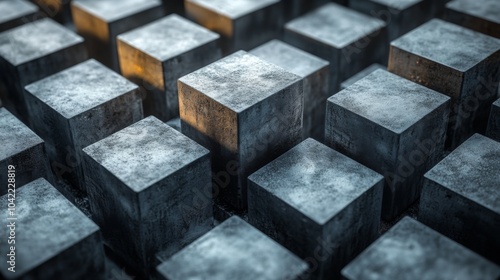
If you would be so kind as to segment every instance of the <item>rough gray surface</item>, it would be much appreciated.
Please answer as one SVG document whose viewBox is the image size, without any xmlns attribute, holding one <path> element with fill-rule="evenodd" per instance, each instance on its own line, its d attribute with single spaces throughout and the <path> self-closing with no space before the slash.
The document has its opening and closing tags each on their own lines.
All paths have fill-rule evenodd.
<svg viewBox="0 0 500 280">
<path fill-rule="evenodd" d="M 492 280 L 500 278 L 500 267 L 488 261 L 479 255 L 460 245 L 420 223 L 410 218 L 406 217 L 386 233 L 369 247 L 343 270 L 342 275 L 349 280 L 365 280 L 400 279 L 404 280 L 416 279 L 429 280 L 433 279 L 454 280 L 484 280 L 488 279 Z"/>
<path fill-rule="evenodd" d="M 324 116 L 326 108 L 326 99 L 331 95 L 329 81 L 329 62 L 291 46 L 278 40 L 273 40 L 249 52 L 260 58 L 277 65 L 303 78 L 304 80 L 304 100 L 303 139 L 311 137 L 323 142 L 324 136 Z"/>
<path fill-rule="evenodd" d="M 447 3 L 444 18 L 447 20 L 463 26 L 489 35 L 500 39 L 500 2 L 495 0 L 481 0 L 475 1 L 459 0 L 455 0 Z"/>
<path fill-rule="evenodd" d="M 1 262 L 0 266 L 2 275 L 8 279 L 54 279 L 62 275 L 69 276 L 68 279 L 84 279 L 99 278 L 104 271 L 104 255 L 98 226 L 88 218 L 67 200 L 49 183 L 43 179 L 38 179 L 17 190 L 16 197 L 16 257 L 16 273 L 7 272 L 7 262 Z M 9 246 L 6 242 L 2 242 L 0 248 L 2 255 L 7 255 Z M 4 221 L 8 221 L 7 211 L 3 211 L 2 217 Z M 4 226 L 2 230 L 2 236 L 7 236 L 8 228 Z M 7 196 L 3 196 L 2 200 L 7 201 Z"/>
<path fill-rule="evenodd" d="M 381 69 L 386 70 L 386 67 L 382 65 L 375 63 L 366 68 L 350 78 L 341 83 L 340 89 L 343 90 L 372 73 L 376 70 Z"/>
<path fill-rule="evenodd" d="M 9 1 L 0 1 L 0 11 L 2 11 L 0 14 L 0 32 L 4 31 L 9 29 L 23 24 L 29 22 L 33 21 L 38 10 L 37 6 L 27 1 L 23 0 L 11 0 Z"/>
<path fill-rule="evenodd" d="M 325 142 L 326 144 L 384 175 L 386 179 L 385 183 L 383 209 L 382 217 L 387 220 L 395 217 L 413 203 L 419 196 L 422 183 L 422 176 L 425 172 L 442 158 L 444 151 L 444 137 L 448 120 L 450 98 L 434 91 L 383 70 L 377 70 L 371 74 L 344 90 L 330 97 L 327 104 Z"/>
<path fill-rule="evenodd" d="M 154 117 L 148 117 L 84 149 L 85 171 L 91 209 L 95 220 L 101 227 L 106 243 L 131 267 L 140 273 L 141 277 L 149 277 L 155 262 L 155 254 L 165 250 L 167 255 L 171 255 L 209 230 L 212 222 L 212 189 L 210 167 L 210 156 L 208 151 L 193 141 Z"/>
<path fill-rule="evenodd" d="M 460 243 L 500 264 L 500 241 L 498 237 L 500 233 L 500 226 L 498 222 L 500 218 L 500 164 L 500 143 L 479 134 L 475 134 L 451 153 L 442 161 L 425 174 L 425 181 L 420 204 L 419 220 Z"/>
<path fill-rule="evenodd" d="M 214 180 L 217 184 L 215 192 L 224 200 L 240 210 L 246 208 L 246 177 L 301 141 L 303 100 L 303 88 L 301 78 L 273 64 L 264 61 L 248 53 L 241 51 L 179 79 L 179 98 L 182 132 L 206 147 L 213 153 L 213 170 L 216 176 Z"/>
<path fill-rule="evenodd" d="M 489 137 L 500 142 L 500 99 L 497 100 L 497 101 L 492 104 L 487 131 L 485 135 Z"/>
<path fill-rule="evenodd" d="M 309 138 L 266 166 L 249 176 L 248 218 L 250 223 L 302 258 L 312 263 L 314 279 L 328 279 L 338 277 L 341 268 L 351 260 L 378 236 L 382 200 L 383 176 L 371 170 L 314 140 Z"/>
<path fill-rule="evenodd" d="M 232 279 L 251 280 L 255 279 L 270 280 L 300 279 L 307 272 L 307 264 L 295 256 L 280 245 L 239 218 L 235 216 L 230 218 L 182 250 L 157 268 L 160 275 L 165 279 L 173 280 L 190 279 Z"/>
<path fill-rule="evenodd" d="M 152 23 L 118 36 L 118 50 L 121 71 L 124 76 L 141 85 L 147 90 L 147 96 L 144 102 L 146 115 L 153 115 L 164 121 L 179 116 L 177 79 L 221 58 L 221 53 L 219 43 L 219 35 L 176 15 L 170 15 Z"/>
</svg>

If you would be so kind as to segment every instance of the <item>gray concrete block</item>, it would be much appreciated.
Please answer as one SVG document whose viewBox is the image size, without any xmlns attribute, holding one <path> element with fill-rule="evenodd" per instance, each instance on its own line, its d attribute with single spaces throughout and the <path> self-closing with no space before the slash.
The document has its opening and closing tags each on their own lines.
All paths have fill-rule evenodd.
<svg viewBox="0 0 500 280">
<path fill-rule="evenodd" d="M 497 90 L 500 79 L 500 40 L 485 35 L 441 20 L 434 19 L 392 42 L 388 70 L 398 75 L 449 96 L 452 98 L 452 111 L 448 133 L 447 145 L 453 149 L 468 138 L 475 132 L 481 132 L 485 131 L 491 105 L 497 98 Z"/>
<path fill-rule="evenodd" d="M 311 265 L 312 279 L 330 279 L 339 277 L 341 268 L 350 261 L 378 237 L 382 204 L 383 176 L 318 142 L 309 138 L 266 166 L 249 176 L 248 212 L 249 222 L 306 261 Z"/>
<path fill-rule="evenodd" d="M 210 156 L 207 150 L 179 132 L 153 117 L 148 117 L 84 149 L 85 157 L 85 172 L 88 188 L 90 205 L 95 221 L 101 226 L 105 241 L 131 267 L 140 272 L 142 277 L 147 277 L 153 268 L 156 253 L 163 251 L 172 254 L 209 230 L 212 222 L 212 189 L 210 167 Z"/>
<path fill-rule="evenodd" d="M 329 91 L 329 62 L 291 46 L 278 40 L 273 40 L 257 48 L 253 49 L 250 53 L 260 58 L 277 65 L 303 78 L 304 104 L 303 129 L 302 138 L 305 139 L 311 137 L 323 142 L 324 136 L 324 122 L 326 107 L 326 100 L 331 94 Z"/>
<path fill-rule="evenodd" d="M 352 280 L 371 280 L 394 279 L 408 280 L 419 279 L 466 280 L 492 280 L 500 278 L 500 267 L 482 257 L 413 219 L 405 217 L 369 247 L 352 262 L 341 271 L 345 279 Z"/>
<path fill-rule="evenodd" d="M 479 134 L 475 134 L 450 154 L 442 161 L 425 174 L 425 182 L 420 203 L 419 220 L 436 230 L 497 263 L 500 263 L 500 241 L 498 237 L 500 233 L 500 172 L 500 143 Z"/>
<path fill-rule="evenodd" d="M 120 34 L 133 29 L 160 18 L 164 15 L 164 11 L 161 0 L 123 0 L 119 1 L 111 0 L 103 0 L 99 1 L 91 0 L 73 0 L 71 6 L 72 16 L 77 32 L 82 35 L 85 39 L 86 46 L 90 56 L 116 71 L 120 70 L 119 62 L 117 52 L 117 46 L 116 37 Z"/>
<path fill-rule="evenodd" d="M 248 50 L 256 47 L 276 37 L 282 25 L 282 15 L 281 4 L 279 0 L 185 0 L 186 15 L 194 21 L 218 33 L 222 36 L 222 48 L 225 55 L 241 50 Z"/>
<path fill-rule="evenodd" d="M 153 115 L 161 120 L 166 121 L 179 116 L 177 79 L 221 58 L 221 53 L 219 43 L 219 35 L 208 30 L 176 15 L 171 15 L 144 26 L 118 36 L 118 51 L 121 73 L 127 78 L 144 87 L 146 91 L 146 97 L 143 101 L 145 116 Z"/>
<path fill-rule="evenodd" d="M 82 170 L 82 149 L 87 146 L 141 119 L 143 115 L 141 100 L 137 86 L 94 60 L 89 60 L 27 86 L 26 91 L 26 99 L 30 112 L 37 117 L 32 119 L 32 124 L 35 132 L 45 141 L 52 168 L 57 178 L 66 181 L 82 191 L 86 191 Z"/>
<path fill-rule="evenodd" d="M 386 220 L 391 220 L 418 199 L 423 181 L 423 175 L 427 171 L 443 157 L 445 136 L 449 113 L 450 98 L 420 85 L 397 76 L 384 70 L 377 70 L 351 86 L 328 99 L 326 117 L 325 142 L 324 143 L 385 176 L 385 181 L 382 216 Z"/>
<path fill-rule="evenodd" d="M 500 2 L 496 0 L 481 0 L 477 1 L 455 0 L 447 3 L 444 15 L 444 19 L 451 22 L 465 27 L 500 39 Z"/>
<path fill-rule="evenodd" d="M 246 209 L 246 177 L 301 141 L 303 105 L 303 83 L 300 77 L 273 64 L 264 61 L 244 51 L 240 51 L 179 79 L 179 101 L 182 132 L 210 150 L 213 156 L 212 167 L 214 174 L 214 192 L 217 198 L 240 210 Z"/>
<path fill-rule="evenodd" d="M 379 62 L 386 56 L 387 50 L 384 50 L 382 43 L 386 41 L 385 25 L 383 21 L 360 13 L 337 4 L 329 3 L 309 13 L 290 22 L 285 25 L 285 41 L 308 52 L 318 56 L 330 62 L 330 66 L 331 91 L 336 93 L 341 82 L 374 63 Z"/>
<path fill-rule="evenodd" d="M 372 73 L 376 70 L 381 69 L 386 70 L 386 67 L 382 65 L 376 63 L 371 65 L 363 70 L 359 72 L 350 78 L 341 83 L 340 88 L 340 90 L 343 90 Z"/>
<path fill-rule="evenodd" d="M 489 119 L 488 127 L 485 135 L 491 138 L 500 142 L 500 99 L 499 99 L 493 103 L 492 106 Z"/>
<path fill-rule="evenodd" d="M 53 179 L 51 174 L 47 156 L 46 154 L 43 140 L 7 110 L 4 108 L 0 108 L 0 143 L 3 143 L 0 147 L 0 170 L 3 170 L 0 174 L 0 182 L 2 182 L 2 187 L 0 190 L 0 195 L 7 194 L 7 187 L 8 175 L 7 171 L 10 165 L 14 166 L 15 170 L 15 179 L 16 183 L 19 187 L 41 177 L 46 177 L 50 182 Z"/>
<path fill-rule="evenodd" d="M 85 60 L 87 55 L 82 38 L 64 27 L 49 19 L 42 19 L 32 23 L 23 25 L 4 32 L 0 33 L 0 83 L 6 89 L 2 97 L 5 107 L 26 123 L 28 123 L 30 116 L 29 112 L 26 106 L 25 99 L 24 87 L 31 83 L 46 77 Z"/>
<path fill-rule="evenodd" d="M 176 280 L 187 279 L 234 279 L 247 280 L 260 279 L 264 280 L 291 279 L 302 279 L 308 268 L 307 264 L 277 243 L 236 216 L 233 216 L 203 236 L 157 267 L 158 272 L 162 279 Z"/>
<path fill-rule="evenodd" d="M 3 226 L 1 230 L 4 241 L 0 243 L 0 251 L 4 259 L 0 264 L 0 275 L 7 279 L 35 279 L 39 280 L 62 279 L 103 279 L 104 269 L 104 252 L 99 227 L 73 205 L 48 182 L 44 179 L 38 179 L 17 189 L 15 196 L 15 210 L 12 216 L 5 203 L 5 211 L 2 211 L 2 219 L 7 224 L 15 223 L 12 227 Z M 10 252 L 14 251 L 15 272 L 8 271 L 10 265 L 6 260 L 11 260 Z M 12 236 L 10 232 L 16 232 L 12 244 L 8 244 L 6 236 Z M 11 196 L 3 195 L 0 200 L 7 201 Z"/>
<path fill-rule="evenodd" d="M 33 4 L 27 1 L 23 0 L 13 0 L 9 1 L 0 1 L 0 11 L 2 11 L 0 14 L 0 33 L 7 30 L 35 20 L 39 18 L 37 18 L 38 8 Z"/>
</svg>

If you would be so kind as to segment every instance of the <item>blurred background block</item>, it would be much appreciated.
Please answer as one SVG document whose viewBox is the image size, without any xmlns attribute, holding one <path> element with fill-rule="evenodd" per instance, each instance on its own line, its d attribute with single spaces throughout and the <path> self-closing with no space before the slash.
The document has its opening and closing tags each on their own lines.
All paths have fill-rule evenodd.
<svg viewBox="0 0 500 280">
<path fill-rule="evenodd" d="M 26 23 L 34 21 L 38 19 L 38 8 L 30 2 L 23 0 L 12 0 L 8 1 L 0 1 L 0 32 L 22 25 Z"/>
</svg>

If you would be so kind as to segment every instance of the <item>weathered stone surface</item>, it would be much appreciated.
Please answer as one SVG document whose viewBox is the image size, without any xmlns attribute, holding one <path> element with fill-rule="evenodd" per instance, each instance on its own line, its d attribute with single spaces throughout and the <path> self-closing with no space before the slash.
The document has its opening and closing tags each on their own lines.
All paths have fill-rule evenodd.
<svg viewBox="0 0 500 280">
<path fill-rule="evenodd" d="M 332 86 L 331 91 L 335 92 L 338 90 L 340 83 L 373 63 L 383 60 L 387 51 L 383 49 L 383 44 L 386 40 L 385 25 L 383 21 L 360 13 L 337 4 L 329 3 L 309 13 L 290 22 L 285 25 L 285 41 L 306 51 L 316 55 L 330 62 L 330 77 Z"/>
<path fill-rule="evenodd" d="M 500 241 L 498 237 L 500 233 L 500 172 L 500 143 L 479 134 L 475 134 L 456 149 L 442 161 L 425 174 L 425 182 L 420 203 L 419 220 L 436 230 L 484 256 L 500 264 Z"/>
<path fill-rule="evenodd" d="M 405 217 L 386 233 L 369 247 L 342 271 L 344 278 L 350 280 L 366 280 L 399 279 L 405 280 L 416 279 L 470 280 L 498 279 L 500 275 L 500 267 L 490 262 L 479 255 L 462 246 L 411 218 Z"/>
<path fill-rule="evenodd" d="M 0 251 L 4 259 L 0 264 L 1 275 L 7 279 L 38 279 L 42 280 L 61 279 L 103 279 L 104 269 L 104 255 L 99 227 L 74 206 L 45 179 L 38 179 L 17 190 L 15 200 L 15 216 L 11 216 L 6 207 L 2 214 L 2 219 L 7 224 L 15 222 L 15 244 L 7 244 L 7 238 L 12 230 L 4 225 L 1 230 L 4 241 L 0 243 Z M 8 271 L 9 264 L 5 261 L 6 255 L 10 253 L 10 246 L 15 246 L 15 273 Z M 1 197 L 1 201 L 7 201 L 7 195 Z"/>
<path fill-rule="evenodd" d="M 488 126 L 486 134 L 489 137 L 500 142 L 500 99 L 499 99 L 493 103 L 492 106 L 490 114 Z"/>
<path fill-rule="evenodd" d="M 155 254 L 162 250 L 172 254 L 209 230 L 212 220 L 212 191 L 209 151 L 154 117 L 148 117 L 84 149 L 85 171 L 88 188 L 90 205 L 96 222 L 101 226 L 106 243 L 125 260 L 128 265 L 140 272 L 146 278 L 153 268 Z"/>
<path fill-rule="evenodd" d="M 370 244 L 378 235 L 382 202 L 383 176 L 316 141 L 309 138 L 266 166 L 249 176 L 248 212 L 249 222 L 309 263 L 315 279 L 330 279 L 339 277 L 341 268 L 345 265 Z"/>
<path fill-rule="evenodd" d="M 146 116 L 153 115 L 161 120 L 166 121 L 179 116 L 177 79 L 221 58 L 221 53 L 219 45 L 219 35 L 180 17 L 176 15 L 171 15 L 144 26 L 118 36 L 118 51 L 121 72 L 125 77 L 142 86 L 146 89 L 147 95 L 143 102 Z"/>
<path fill-rule="evenodd" d="M 326 144 L 385 176 L 385 181 L 382 216 L 386 220 L 390 220 L 407 208 L 419 197 L 423 179 L 423 174 L 442 158 L 444 151 L 444 142 L 449 113 L 450 98 L 420 85 L 399 77 L 384 70 L 376 71 L 344 90 L 330 97 L 327 104 L 325 142 Z"/>
<path fill-rule="evenodd" d="M 324 140 L 324 122 L 326 106 L 326 100 L 331 94 L 329 91 L 329 62 L 291 46 L 278 40 L 273 40 L 249 52 L 260 58 L 277 65 L 303 78 L 304 106 L 303 126 L 302 139 L 312 137 L 320 141 Z"/>
<path fill-rule="evenodd" d="M 454 148 L 464 141 L 475 132 L 485 132 L 491 104 L 497 97 L 497 90 L 500 79 L 500 40 L 440 20 L 434 19 L 392 42 L 388 68 L 391 72 L 444 94 L 452 97 L 452 111 L 448 133 L 448 146 Z"/>
<path fill-rule="evenodd" d="M 455 0 L 447 3 L 444 15 L 444 19 L 451 22 L 482 33 L 498 38 L 500 38 L 500 2 L 496 0 L 481 0 L 475 1 L 459 0 Z"/>
<path fill-rule="evenodd" d="M 37 117 L 32 119 L 33 128 L 45 141 L 52 168 L 57 177 L 84 191 L 86 190 L 83 179 L 82 166 L 82 149 L 87 146 L 141 119 L 143 115 L 141 100 L 137 86 L 94 60 L 89 60 L 27 86 L 26 91 L 26 99 L 30 112 Z"/>
<path fill-rule="evenodd" d="M 12 0 L 8 1 L 0 1 L 0 11 L 2 11 L 0 14 L 0 32 L 7 30 L 32 21 L 37 19 L 37 15 L 38 9 L 35 5 L 27 1 L 23 0 Z"/>
<path fill-rule="evenodd" d="M 359 72 L 350 78 L 341 83 L 340 90 L 343 90 L 372 73 L 376 70 L 381 69 L 386 70 L 386 67 L 382 65 L 376 63 L 371 65 L 363 70 Z"/>
<path fill-rule="evenodd" d="M 163 279 L 175 280 L 188 279 L 237 279 L 246 280 L 261 279 L 265 280 L 286 279 L 302 279 L 308 268 L 307 264 L 265 235 L 236 216 L 233 216 L 203 236 L 157 267 L 157 271 Z"/>
<path fill-rule="evenodd" d="M 210 150 L 213 156 L 212 169 L 214 173 L 214 192 L 217 198 L 240 210 L 246 209 L 246 180 L 249 175 L 301 141 L 302 129 L 303 93 L 302 79 L 298 76 L 243 51 L 240 51 L 179 79 L 179 103 L 182 132 Z"/>
</svg>

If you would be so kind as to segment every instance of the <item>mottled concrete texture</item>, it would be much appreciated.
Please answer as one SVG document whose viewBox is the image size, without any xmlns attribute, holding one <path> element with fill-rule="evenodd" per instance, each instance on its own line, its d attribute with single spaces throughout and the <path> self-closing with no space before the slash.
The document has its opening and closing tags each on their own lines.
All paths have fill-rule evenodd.
<svg viewBox="0 0 500 280">
<path fill-rule="evenodd" d="M 475 1 L 459 0 L 455 0 L 448 3 L 444 14 L 444 19 L 451 22 L 482 33 L 498 38 L 500 38 L 500 1 L 496 0 L 479 0 Z"/>
<path fill-rule="evenodd" d="M 186 15 L 194 21 L 218 33 L 222 36 L 222 48 L 224 54 L 229 54 L 236 51 L 252 49 L 263 43 L 276 37 L 283 23 L 281 4 L 279 0 L 185 0 Z"/>
<path fill-rule="evenodd" d="M 40 280 L 65 279 L 103 279 L 104 267 L 104 255 L 99 227 L 82 213 L 49 183 L 44 179 L 38 179 L 17 190 L 15 200 L 16 207 L 15 216 L 16 220 L 7 220 L 13 217 L 6 211 L 2 211 L 2 220 L 6 223 L 15 222 L 15 244 L 7 244 L 7 237 L 10 233 L 10 228 L 4 225 L 1 230 L 5 241 L 0 243 L 0 251 L 4 259 L 0 264 L 1 275 L 7 279 L 35 279 Z M 10 246 L 15 246 L 15 273 L 8 271 L 9 264 L 5 261 L 10 251 Z M 1 201 L 7 201 L 7 195 L 1 197 Z"/>
<path fill-rule="evenodd" d="M 500 267 L 462 246 L 411 218 L 406 217 L 397 224 L 369 247 L 342 271 L 344 278 L 350 280 L 374 280 L 397 279 L 405 280 L 424 279 L 463 280 L 494 280 L 500 278 Z"/>
<path fill-rule="evenodd" d="M 369 169 L 313 139 L 309 138 L 266 166 L 249 176 L 248 197 L 248 215 L 250 223 L 311 264 L 313 279 L 327 279 L 338 278 L 342 267 L 370 244 L 378 235 L 382 202 L 383 176 Z"/>
<path fill-rule="evenodd" d="M 278 40 L 273 40 L 249 52 L 260 58 L 277 65 L 303 78 L 304 103 L 303 124 L 303 130 L 302 135 L 303 139 L 311 137 L 323 142 L 324 136 L 324 122 L 326 106 L 326 100 L 331 94 L 329 91 L 329 62 L 291 46 Z"/>
<path fill-rule="evenodd" d="M 475 134 L 455 150 L 442 161 L 425 174 L 425 182 L 420 203 L 419 220 L 436 230 L 484 256 L 500 264 L 500 241 L 498 237 L 500 233 L 500 172 L 500 143 L 479 134 Z"/>
<path fill-rule="evenodd" d="M 398 75 L 449 96 L 452 98 L 452 110 L 448 132 L 447 146 L 452 149 L 464 141 L 475 132 L 484 133 L 486 126 L 492 102 L 497 98 L 497 90 L 500 79 L 500 40 L 444 21 L 434 19 L 392 42 L 388 70 Z"/>
<path fill-rule="evenodd" d="M 397 76 L 384 70 L 377 70 L 368 76 L 328 99 L 326 117 L 325 143 L 336 150 L 341 152 L 385 176 L 385 181 L 382 216 L 386 220 L 390 220 L 399 214 L 418 199 L 423 181 L 423 174 L 442 158 L 444 151 L 444 142 L 449 113 L 450 98 L 420 85 Z"/>
<path fill-rule="evenodd" d="M 52 180 L 43 140 L 8 111 L 4 108 L 0 108 L 0 143 L 2 143 L 0 146 L 0 180 L 1 184 L 0 195 L 7 194 L 8 166 L 12 164 L 15 168 L 15 180 L 16 186 L 20 187 L 38 178 L 43 177 Z"/>
<path fill-rule="evenodd" d="M 85 60 L 87 57 L 82 38 L 64 27 L 58 24 L 50 19 L 46 18 L 8 30 L 0 34 L 0 87 L 5 87 L 5 92 L 0 92 L 5 107 L 7 108 L 26 123 L 30 121 L 30 113 L 27 108 L 25 100 L 24 86 L 28 84 L 46 77 Z"/>
<path fill-rule="evenodd" d="M 163 279 L 173 280 L 194 279 L 228 279 L 251 280 L 257 279 L 268 280 L 302 279 L 308 268 L 307 264 L 265 235 L 236 216 L 233 216 L 203 236 L 157 267 L 157 271 Z"/>
<path fill-rule="evenodd" d="M 492 106 L 490 114 L 488 126 L 486 134 L 489 137 L 500 142 L 500 99 L 499 99 L 493 103 Z"/>
<path fill-rule="evenodd" d="M 208 30 L 176 15 L 170 15 L 147 25 L 118 36 L 118 51 L 121 73 L 126 77 L 147 89 L 147 95 L 143 102 L 146 116 L 153 115 L 161 120 L 166 121 L 179 116 L 177 80 L 181 77 L 221 58 L 221 53 L 219 43 L 219 35 Z"/>
<path fill-rule="evenodd" d="M 383 21 L 360 13 L 337 4 L 329 3 L 303 16 L 293 20 L 285 25 L 285 41 L 308 52 L 316 55 L 330 62 L 331 91 L 335 92 L 338 90 L 340 83 L 373 63 L 382 61 L 386 55 L 387 50 L 382 49 L 385 39 L 385 25 Z"/>
<path fill-rule="evenodd" d="M 106 243 L 145 278 L 154 267 L 154 257 L 157 252 L 166 250 L 172 254 L 209 230 L 212 219 L 212 192 L 209 151 L 174 129 L 153 117 L 148 117 L 84 149 L 85 171 L 88 188 L 90 205 L 95 220 L 101 227 Z"/>
<path fill-rule="evenodd" d="M 37 6 L 27 1 L 23 0 L 12 0 L 8 1 L 0 1 L 0 32 L 2 32 L 20 25 L 31 22 L 38 18 L 37 15 L 38 10 Z"/>
<path fill-rule="evenodd" d="M 47 151 L 51 162 L 51 166 L 57 177 L 84 191 L 86 190 L 82 169 L 82 149 L 87 146 L 141 119 L 143 115 L 141 100 L 137 86 L 94 60 L 89 60 L 27 86 L 26 91 L 26 100 L 29 109 L 36 118 L 32 118 L 32 125 L 36 133 L 45 140 Z"/>
<path fill-rule="evenodd" d="M 179 79 L 179 101 L 182 132 L 210 150 L 213 156 L 212 167 L 214 174 L 214 188 L 217 198 L 241 210 L 246 208 L 246 177 L 301 141 L 302 131 L 303 97 L 303 85 L 300 77 L 273 64 L 264 61 L 244 51 L 240 51 Z"/>
<path fill-rule="evenodd" d="M 376 63 L 371 65 L 363 70 L 359 72 L 350 78 L 341 83 L 340 88 L 340 90 L 343 90 L 372 73 L 376 70 L 381 69 L 386 70 L 386 67 L 382 65 Z"/>
<path fill-rule="evenodd" d="M 98 1 L 92 0 L 72 0 L 71 7 L 73 19 L 77 32 L 83 36 L 90 56 L 116 71 L 120 70 L 119 62 L 117 52 L 117 42 L 116 37 L 120 34 L 146 24 L 162 17 L 165 13 L 160 0 L 102 0 Z"/>
</svg>

